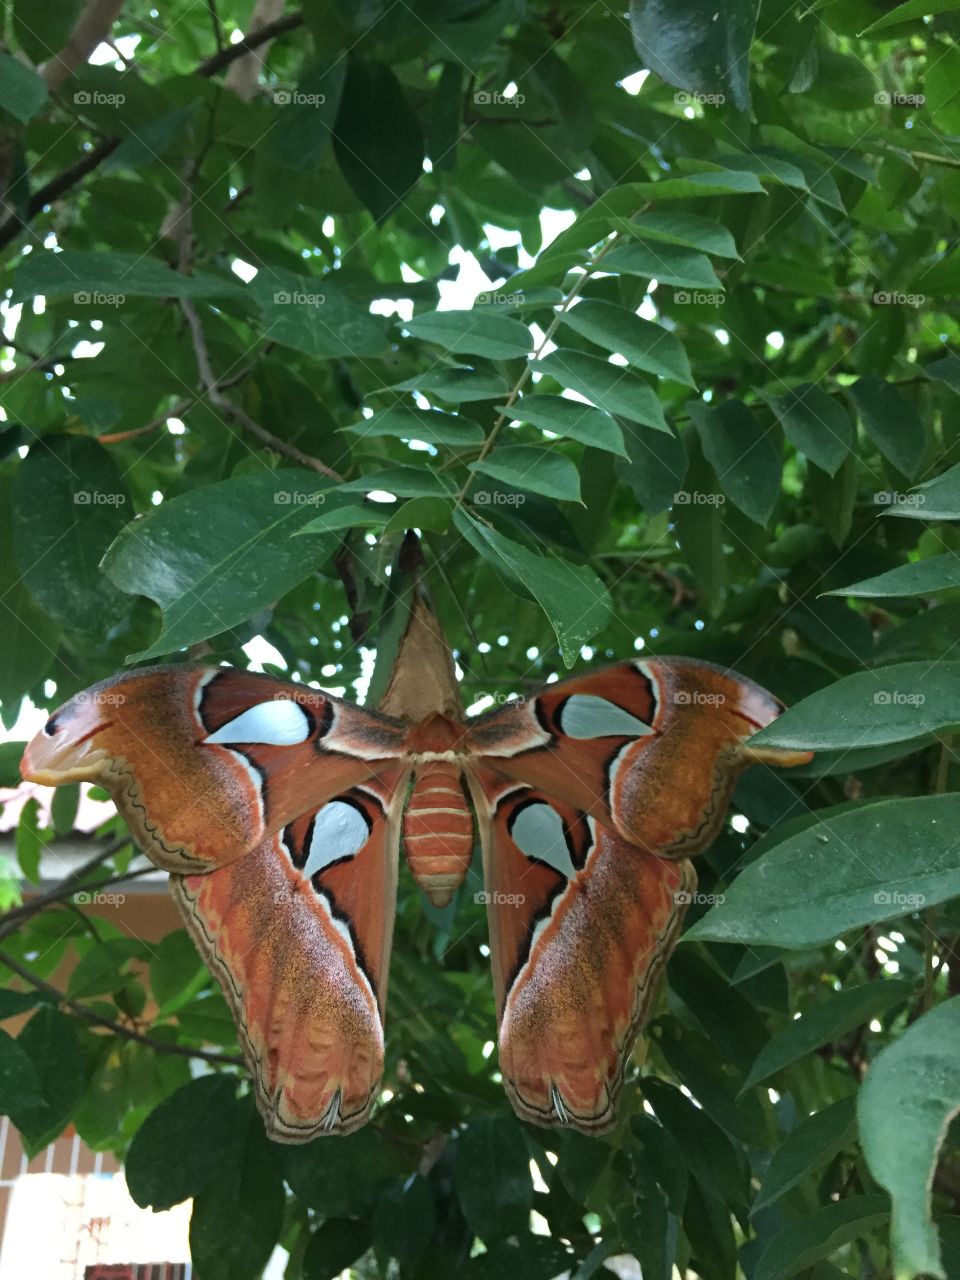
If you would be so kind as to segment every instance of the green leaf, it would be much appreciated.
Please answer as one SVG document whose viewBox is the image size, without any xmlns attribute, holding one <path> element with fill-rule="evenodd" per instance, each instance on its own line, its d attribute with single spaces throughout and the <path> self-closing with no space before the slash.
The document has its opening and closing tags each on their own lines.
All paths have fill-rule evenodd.
<svg viewBox="0 0 960 1280">
<path fill-rule="evenodd" d="M 20 777 L 20 762 L 27 747 L 26 742 L 0 742 L 0 787 L 18 787 L 22 781 Z"/>
<path fill-rule="evenodd" d="M 129 659 L 138 661 L 168 653 L 228 630 L 276 600 L 325 561 L 333 546 L 331 538 L 293 540 L 290 536 L 316 515 L 330 483 L 303 471 L 282 471 L 242 475 L 180 495 L 151 510 L 143 519 L 127 526 L 105 554 L 103 566 L 112 583 L 126 592 L 148 595 L 164 610 L 164 627 L 156 641 Z"/>
<path fill-rule="evenodd" d="M 435 366 L 426 371 L 393 386 L 390 390 L 407 392 L 418 391 L 427 395 L 434 395 L 450 403 L 462 403 L 503 398 L 510 390 L 506 380 L 497 375 L 457 366 L 449 367 Z"/>
<path fill-rule="evenodd" d="M 952 552 L 945 553 L 894 568 L 876 576 L 824 593 L 833 596 L 855 596 L 863 598 L 904 598 L 930 596 L 945 590 L 960 586 L 960 559 Z"/>
<path fill-rule="evenodd" d="M 31 883 L 36 885 L 40 883 L 40 864 L 41 856 L 46 844 L 39 825 L 39 803 L 35 797 L 28 797 L 21 810 L 16 829 L 16 849 L 19 866 L 25 878 Z"/>
<path fill-rule="evenodd" d="M 497 448 L 484 459 L 470 464 L 469 469 L 476 474 L 486 475 L 516 487 L 559 500 L 581 501 L 579 473 L 573 462 L 563 454 L 547 446 L 509 445 Z"/>
<path fill-rule="evenodd" d="M 250 295 L 259 307 L 262 318 L 262 335 L 264 339 L 317 358 L 372 356 L 383 356 L 387 349 L 387 319 L 370 313 L 368 305 L 356 299 L 342 286 L 332 272 L 316 277 L 299 275 L 270 264 L 263 267 L 248 287 Z"/>
<path fill-rule="evenodd" d="M 269 133 L 271 147 L 281 161 L 302 171 L 319 162 L 327 148 L 339 110 L 347 71 L 347 61 L 340 55 L 330 61 L 308 66 L 301 71 L 295 91 L 273 88 L 272 102 L 279 118 Z"/>
<path fill-rule="evenodd" d="M 238 1107 L 235 1099 L 236 1081 L 230 1076 L 208 1075 L 189 1082 L 178 1089 L 153 1110 L 135 1134 L 127 1155 L 125 1174 L 130 1195 L 139 1206 L 160 1211 L 199 1194 L 219 1177 L 229 1176 L 224 1154 L 232 1144 L 239 1120 Z"/>
<path fill-rule="evenodd" d="M 908 1000 L 914 992 L 910 982 L 885 979 L 833 992 L 827 1000 L 814 1006 L 779 1032 L 763 1047 L 742 1087 L 744 1091 L 795 1061 L 810 1054 L 823 1045 L 834 1042 L 845 1034 Z"/>
<path fill-rule="evenodd" d="M 901 5 L 874 22 L 856 34 L 866 35 L 909 20 L 921 20 L 928 14 L 954 13 L 960 11 L 960 0 L 907 0 L 907 3 Z"/>
<path fill-rule="evenodd" d="M 960 819 L 960 796 L 948 795 L 879 800 L 823 819 L 776 844 L 742 871 L 719 903 L 685 933 L 684 941 L 709 940 L 800 949 L 821 946 L 846 932 L 933 906 L 960 893 L 960 851 L 953 846 Z"/>
<path fill-rule="evenodd" d="M 750 107 L 749 77 L 750 51 L 759 6 L 756 0 L 732 0 L 719 11 L 704 0 L 688 0 L 682 5 L 672 4 L 667 0 L 631 0 L 630 21 L 634 44 L 643 66 L 647 67 L 668 83 L 685 90 L 716 96 L 721 104 L 728 97 L 739 111 L 748 111 Z"/>
<path fill-rule="evenodd" d="M 258 1280 L 279 1238 L 283 1222 L 285 1197 L 277 1149 L 266 1136 L 261 1119 L 249 1094 L 234 1109 L 234 1130 L 231 1141 L 218 1144 L 221 1164 L 218 1176 L 208 1182 L 195 1198 L 190 1225 L 191 1259 L 198 1273 L 208 1280 Z"/>
<path fill-rule="evenodd" d="M 844 1245 L 865 1235 L 886 1222 L 888 1215 L 884 1197 L 879 1195 L 861 1195 L 847 1197 L 820 1207 L 779 1231 L 764 1248 L 753 1272 L 753 1280 L 787 1280 L 833 1254 Z"/>
<path fill-rule="evenodd" d="M 511 406 L 497 406 L 497 411 L 507 416 L 554 433 L 559 436 L 626 457 L 622 431 L 614 420 L 602 410 L 565 397 L 542 394 L 531 394 L 523 397 Z"/>
<path fill-rule="evenodd" d="M 115 938 L 96 943 L 85 952 L 70 976 L 67 988 L 68 995 L 73 999 L 83 999 L 93 996 L 116 992 L 124 985 L 128 976 L 128 968 L 131 958 L 142 953 L 142 947 L 136 940 L 127 938 Z"/>
<path fill-rule="evenodd" d="M 656 279 L 659 283 L 699 289 L 720 290 L 722 285 L 706 255 L 678 246 L 638 241 L 633 243 L 620 245 L 604 257 L 603 269 L 639 276 L 646 279 Z"/>
<path fill-rule="evenodd" d="M 630 459 L 629 463 L 618 467 L 619 474 L 631 490 L 637 500 L 649 515 L 656 515 L 670 507 L 675 502 L 688 469 L 688 458 L 683 442 L 672 432 L 654 431 L 631 422 L 623 422 L 622 425 Z"/>
<path fill-rule="evenodd" d="M 242 296 L 243 287 L 234 276 L 221 278 L 202 271 L 188 275 L 176 272 L 165 262 L 139 253 L 105 252 L 82 250 L 66 250 L 61 252 L 37 251 L 25 258 L 15 272 L 12 301 L 27 301 L 37 294 L 49 297 L 72 295 L 76 304 L 121 307 L 127 297 L 200 298 Z"/>
<path fill-rule="evenodd" d="M 29 1146 L 36 1151 L 54 1139 L 70 1119 L 84 1091 L 87 1078 L 87 1064 L 71 1020 L 52 1006 L 43 1006 L 31 1017 L 17 1039 L 20 1048 L 30 1059 L 33 1065 L 33 1077 L 44 1103 L 26 1107 L 17 1114 L 15 1122 Z"/>
<path fill-rule="evenodd" d="M 368 494 L 372 492 L 382 491 L 406 498 L 453 498 L 456 492 L 452 484 L 439 474 L 423 467 L 405 466 L 396 466 L 389 469 L 370 473 L 338 486 L 338 494 L 361 493 Z"/>
<path fill-rule="evenodd" d="M 369 1211 L 383 1187 L 400 1175 L 404 1168 L 396 1150 L 378 1130 L 367 1128 L 340 1139 L 319 1138 L 305 1144 L 288 1146 L 283 1149 L 284 1174 L 293 1191 L 303 1202 L 326 1218 L 341 1218 L 359 1214 L 369 1223 Z"/>
<path fill-rule="evenodd" d="M 0 989 L 0 1020 L 21 1015 L 34 1009 L 39 1005 L 50 1003 L 52 998 L 50 994 L 41 990 L 15 991 L 8 988 Z"/>
<path fill-rule="evenodd" d="M 913 478 L 919 469 L 926 449 L 926 437 L 921 419 L 913 407 L 896 388 L 878 377 L 862 378 L 851 387 L 851 392 L 865 430 L 885 457 L 901 472 L 909 478 Z"/>
<path fill-rule="evenodd" d="M 595 573 L 587 566 L 574 566 L 556 556 L 537 554 L 497 532 L 492 527 L 461 509 L 454 512 L 454 524 L 481 556 L 490 563 L 501 576 L 527 589 L 537 600 L 551 624 L 558 639 L 565 666 L 571 667 L 579 655 L 580 648 L 606 625 L 611 615 L 611 601 L 606 589 Z"/>
<path fill-rule="evenodd" d="M 829 1163 L 837 1154 L 853 1145 L 857 1137 L 856 1116 L 856 1095 L 852 1095 L 824 1107 L 819 1111 L 802 1119 L 777 1148 L 764 1174 L 762 1183 L 752 1210 L 753 1214 L 774 1202 L 795 1186 L 812 1171 Z"/>
<path fill-rule="evenodd" d="M 158 1007 L 156 1015 L 157 1020 L 167 1017 L 196 996 L 208 980 L 209 974 L 194 945 L 185 930 L 180 929 L 170 933 L 156 944 L 150 962 L 150 987 Z"/>
<path fill-rule="evenodd" d="M 638 375 L 623 367 L 578 351 L 560 348 L 533 363 L 535 369 L 552 377 L 561 385 L 589 398 L 600 410 L 672 435 L 656 392 Z"/>
<path fill-rule="evenodd" d="M 382 531 L 385 536 L 410 529 L 425 529 L 443 533 L 449 528 L 452 512 L 450 503 L 441 499 L 426 497 L 412 499 L 392 509 L 393 513 Z"/>
<path fill-rule="evenodd" d="M 98 637 L 129 615 L 130 601 L 100 572 L 100 559 L 131 514 L 125 481 L 105 449 L 90 439 L 78 436 L 49 436 L 32 447 L 15 480 L 13 496 L 15 554 L 23 581 L 48 614 L 66 627 Z"/>
<path fill-rule="evenodd" d="M 681 1152 L 691 1174 L 708 1190 L 719 1197 L 725 1204 L 733 1206 L 742 1203 L 748 1175 L 745 1164 L 728 1137 L 718 1125 L 675 1087 L 650 1077 L 643 1079 L 643 1094 Z"/>
<path fill-rule="evenodd" d="M 414 338 L 435 344 L 452 353 L 479 355 L 495 360 L 504 360 L 528 355 L 533 346 L 533 339 L 529 329 L 522 322 L 489 309 L 480 308 L 472 310 L 454 310 L 422 313 L 403 323 L 405 328 Z"/>
<path fill-rule="evenodd" d="M 369 1221 L 352 1218 L 329 1218 L 314 1232 L 303 1256 L 302 1267 L 303 1280 L 335 1280 L 370 1248 L 372 1241 L 372 1225 Z"/>
<path fill-rule="evenodd" d="M 382 503 L 377 504 L 371 503 L 332 507 L 310 521 L 295 533 L 299 536 L 336 531 L 358 527 L 369 527 L 374 528 L 383 525 L 394 510 L 393 504 Z"/>
<path fill-rule="evenodd" d="M 465 1217 L 472 1230 L 484 1241 L 495 1241 L 514 1234 L 523 1235 L 528 1231 L 529 1213 L 533 1203 L 533 1189 L 529 1165 L 530 1159 L 522 1131 L 514 1117 L 503 1114 L 494 1116 L 478 1115 L 458 1137 L 455 1160 L 457 1194 Z"/>
<path fill-rule="evenodd" d="M 936 57 L 928 65 L 924 81 L 925 106 L 937 128 L 948 134 L 956 134 L 960 129 L 960 97 L 957 92 L 960 81 L 960 51 L 954 46 L 937 47 Z"/>
<path fill-rule="evenodd" d="M 436 1224 L 436 1210 L 430 1184 L 423 1175 L 387 1186 L 381 1194 L 373 1212 L 373 1243 L 379 1251 L 397 1259 L 403 1267 L 414 1267 L 421 1259 L 429 1246 Z"/>
<path fill-rule="evenodd" d="M 27 745 L 26 741 L 5 741 L 0 743 L 0 787 L 9 788 L 16 788 L 21 784 L 20 763 L 24 751 Z"/>
<path fill-rule="evenodd" d="M 83 0 L 15 0 L 12 6 L 13 16 L 13 28 L 19 48 L 23 50 L 32 63 L 39 64 L 59 53 L 65 47 L 72 28 L 83 7 Z"/>
<path fill-rule="evenodd" d="M 58 835 L 66 835 L 72 831 L 76 818 L 79 806 L 80 794 L 79 784 L 59 786 L 54 792 L 50 811 L 54 829 Z"/>
<path fill-rule="evenodd" d="M 25 1110 L 45 1107 L 45 1101 L 39 1090 L 32 1060 L 19 1043 L 4 1031 L 0 1030 L 0 1115 L 15 1117 Z"/>
<path fill-rule="evenodd" d="M 740 257 L 730 230 L 714 220 L 681 210 L 667 212 L 652 210 L 639 215 L 628 222 L 619 224 L 622 233 L 638 236 L 642 239 L 689 247 L 710 255 L 732 259 Z"/>
<path fill-rule="evenodd" d="M 910 500 L 896 502 L 885 511 L 886 515 L 928 520 L 960 520 L 960 463 L 939 476 L 912 489 L 906 497 Z"/>
<path fill-rule="evenodd" d="M 960 1110 L 956 1065 L 960 1051 L 960 999 L 953 998 L 927 1012 L 874 1058 L 859 1096 L 858 1117 L 863 1150 L 872 1175 L 890 1194 L 893 1200 L 891 1235 L 897 1276 L 912 1276 L 923 1273 L 945 1279 L 936 1231 L 931 1220 L 930 1194 L 938 1154 L 951 1120 Z"/>
<path fill-rule="evenodd" d="M 621 354 L 640 369 L 690 386 L 694 384 L 687 355 L 679 339 L 661 326 L 609 302 L 587 299 L 579 302 L 563 315 L 563 323 L 585 338 L 612 352 Z"/>
<path fill-rule="evenodd" d="M 407 405 L 398 404 L 350 426 L 340 429 L 342 433 L 361 438 L 391 437 L 420 440 L 428 443 L 468 447 L 483 443 L 484 431 L 474 420 L 437 411 L 423 411 Z"/>
<path fill-rule="evenodd" d="M 781 395 L 763 394 L 763 398 L 775 412 L 787 438 L 795 448 L 830 476 L 834 476 L 852 449 L 855 441 L 854 427 L 844 406 L 838 399 L 829 395 L 818 385 L 806 383 L 791 389 Z"/>
<path fill-rule="evenodd" d="M 48 91 L 43 80 L 17 59 L 6 53 L 0 53 L 0 106 L 17 120 L 23 122 L 29 121 L 47 103 Z"/>
<path fill-rule="evenodd" d="M 960 725 L 960 663 L 944 661 L 932 666 L 924 662 L 906 662 L 852 674 L 806 697 L 751 739 L 751 745 L 785 747 L 791 750 L 814 750 L 854 749 L 900 742 L 910 742 Z"/>
<path fill-rule="evenodd" d="M 421 177 L 424 155 L 424 143 L 419 123 L 395 74 L 387 66 L 350 54 L 335 131 L 334 147 L 341 170 L 356 195 L 380 224 L 403 202 Z"/>
<path fill-rule="evenodd" d="M 764 429 L 753 414 L 740 400 L 728 400 L 713 409 L 700 401 L 689 401 L 687 408 L 699 432 L 704 455 L 712 466 L 723 491 L 745 516 L 757 524 L 767 525 L 780 495 L 782 465 L 779 448 L 769 429 Z"/>
</svg>

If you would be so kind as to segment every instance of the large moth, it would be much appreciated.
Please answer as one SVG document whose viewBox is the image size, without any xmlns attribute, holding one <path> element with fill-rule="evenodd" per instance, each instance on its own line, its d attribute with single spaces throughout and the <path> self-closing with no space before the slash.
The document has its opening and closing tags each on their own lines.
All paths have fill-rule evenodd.
<svg viewBox="0 0 960 1280">
<path fill-rule="evenodd" d="M 751 761 L 796 765 L 807 755 L 749 747 L 749 737 L 780 714 L 781 704 L 758 685 L 719 668 L 683 657 L 629 661 L 548 686 L 534 697 L 465 719 L 448 649 L 431 612 L 418 595 L 389 687 L 376 712 L 309 688 L 229 667 L 177 665 L 134 670 L 99 684 L 63 704 L 27 747 L 23 777 L 47 785 L 89 780 L 107 788 L 148 858 L 166 871 L 185 922 L 231 1004 L 268 1131 L 275 1140 L 300 1143 L 320 1134 L 349 1133 L 365 1123 L 381 1089 L 387 985 L 400 843 L 414 877 L 432 903 L 444 906 L 464 880 L 479 829 L 499 1027 L 499 1064 L 510 1101 L 522 1120 L 598 1133 L 611 1127 L 628 1057 L 697 880 L 690 857 L 715 838 L 737 776 Z"/>
</svg>

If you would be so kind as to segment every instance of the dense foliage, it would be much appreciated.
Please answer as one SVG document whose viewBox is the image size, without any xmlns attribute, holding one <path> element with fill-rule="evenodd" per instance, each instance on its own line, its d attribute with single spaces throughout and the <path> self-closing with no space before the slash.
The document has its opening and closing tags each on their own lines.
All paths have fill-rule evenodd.
<svg viewBox="0 0 960 1280">
<path fill-rule="evenodd" d="M 192 1244 L 198 1280 L 255 1278 L 279 1241 L 293 1276 L 513 1277 L 592 1276 L 612 1254 L 634 1254 L 647 1280 L 683 1273 L 709 1280 L 960 1275 L 960 1164 L 946 1133 L 960 1102 L 960 802 L 952 733 L 960 723 L 960 581 L 959 336 L 960 2 L 635 0 L 631 13 L 583 0 L 310 0 L 302 7 L 169 3 L 14 0 L 0 32 L 0 238 L 7 265 L 3 370 L 0 714 L 9 730 L 25 698 L 46 709 L 128 662 L 204 657 L 246 665 L 245 644 L 262 635 L 289 676 L 353 692 L 390 600 L 389 567 L 404 528 L 421 528 L 433 595 L 462 668 L 465 702 L 489 701 L 636 651 L 700 655 L 755 677 L 796 707 L 763 737 L 818 752 L 801 771 L 745 775 L 726 832 L 700 861 L 701 884 L 613 1136 L 599 1140 L 521 1127 L 499 1087 L 478 872 L 450 910 L 432 911 L 402 873 L 390 992 L 387 1093 L 366 1131 L 293 1149 L 270 1146 L 252 1107 L 228 1009 L 183 931 L 151 948 L 82 909 L 95 885 L 106 894 L 136 856 L 115 820 L 110 855 L 0 921 L 4 1018 L 37 1007 L 16 1039 L 0 1031 L 0 1103 L 35 1149 L 72 1123 L 91 1146 L 123 1153 L 133 1197 L 158 1209 L 194 1196 Z M 77 797 L 64 790 L 49 815 L 29 800 L 18 826 L 19 871 L 28 890 L 44 844 L 72 828 Z M 69 33 L 80 13 L 117 54 L 90 66 Z M 78 959 L 63 999 L 44 982 L 69 955 Z M 19 747 L 4 747 L 4 783 L 14 784 Z M 461 268 L 457 302 L 438 305 Z"/>
</svg>

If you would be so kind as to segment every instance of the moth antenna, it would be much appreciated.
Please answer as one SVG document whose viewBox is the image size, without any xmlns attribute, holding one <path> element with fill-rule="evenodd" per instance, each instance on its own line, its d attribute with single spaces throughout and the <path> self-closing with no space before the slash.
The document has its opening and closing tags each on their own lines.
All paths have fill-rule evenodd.
<svg viewBox="0 0 960 1280">
<path fill-rule="evenodd" d="M 553 1107 L 556 1112 L 559 1122 L 564 1125 L 569 1123 L 569 1118 L 561 1095 L 556 1085 L 551 1083 L 551 1096 Z"/>
</svg>

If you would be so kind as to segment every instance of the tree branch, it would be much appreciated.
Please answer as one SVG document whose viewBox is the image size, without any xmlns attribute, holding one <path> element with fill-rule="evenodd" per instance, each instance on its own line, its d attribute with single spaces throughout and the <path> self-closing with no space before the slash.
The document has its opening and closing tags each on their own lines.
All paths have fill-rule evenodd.
<svg viewBox="0 0 960 1280">
<path fill-rule="evenodd" d="M 190 1058 L 195 1058 L 218 1064 L 233 1065 L 244 1065 L 243 1057 L 159 1041 L 147 1035 L 101 1015 L 84 1005 L 67 997 L 57 988 L 34 974 L 13 957 L 0 949 L 0 963 L 15 973 L 35 989 L 54 997 L 59 1007 L 96 1026 L 100 1026 L 123 1038 L 141 1043 L 159 1053 Z"/>
<path fill-rule="evenodd" d="M 180 304 L 190 328 L 200 381 L 211 404 L 224 415 L 268 447 L 297 463 L 338 482 L 342 481 L 340 474 L 316 458 L 303 452 L 294 445 L 275 436 L 224 394 L 211 365 L 201 322 L 195 307 L 189 299 L 181 298 Z"/>
<path fill-rule="evenodd" d="M 269 50 L 269 41 L 262 43 L 256 51 L 248 51 L 246 55 L 232 64 L 225 79 L 225 86 L 245 101 L 252 99 L 256 93 L 259 85 L 260 74 Z M 285 0 L 256 0 L 247 28 L 251 35 L 271 26 L 282 16 Z"/>
<path fill-rule="evenodd" d="M 40 74 L 51 94 L 55 93 L 74 73 L 81 66 L 86 63 L 96 47 L 108 37 L 123 5 L 123 0 L 88 0 L 73 28 L 63 49 L 40 69 Z"/>
<path fill-rule="evenodd" d="M 25 226 L 51 202 L 68 192 L 101 164 L 120 146 L 121 138 L 109 137 L 102 140 L 80 160 L 44 185 L 27 201 L 26 217 L 12 216 L 0 226 L 0 250 L 10 244 Z M 196 68 L 196 74 L 206 77 L 210 77 L 266 42 L 302 26 L 304 22 L 304 14 L 297 12 L 285 16 L 227 47 L 203 62 Z"/>
<path fill-rule="evenodd" d="M 75 891 L 86 887 L 83 882 L 86 877 L 131 842 L 130 834 L 125 834 L 65 877 L 54 889 L 0 915 L 0 941 L 16 930 L 22 920 L 26 919 L 42 910 L 51 903 L 59 900 Z"/>
</svg>

